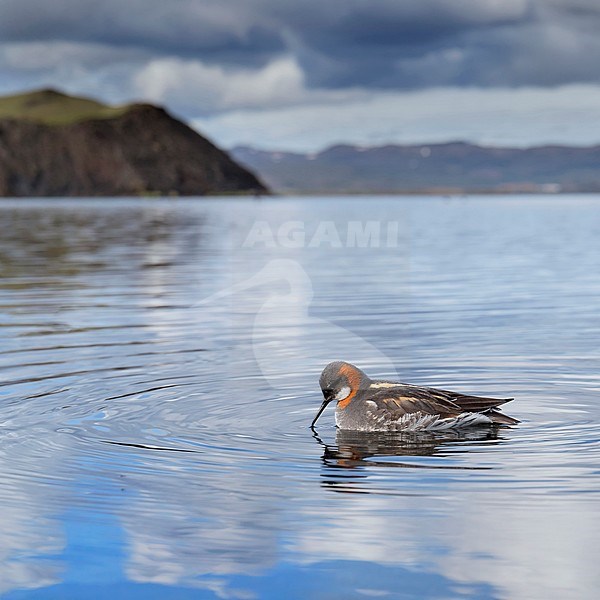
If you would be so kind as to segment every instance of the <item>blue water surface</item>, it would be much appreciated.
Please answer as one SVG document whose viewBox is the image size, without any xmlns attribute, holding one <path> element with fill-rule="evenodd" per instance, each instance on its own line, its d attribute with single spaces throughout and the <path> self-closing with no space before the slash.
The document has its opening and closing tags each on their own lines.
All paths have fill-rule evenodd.
<svg viewBox="0 0 600 600">
<path fill-rule="evenodd" d="M 10 599 L 177 599 L 528 598 L 593 599 L 600 584 L 596 561 L 600 521 L 600 196 L 402 197 L 4 200 L 0 207 L 0 597 Z M 316 436 L 307 428 L 321 402 L 317 376 L 328 360 L 351 360 L 371 375 L 485 395 L 516 398 L 504 410 L 522 421 L 517 427 L 432 437 L 341 432 L 333 427 L 333 409 L 323 413 Z"/>
</svg>

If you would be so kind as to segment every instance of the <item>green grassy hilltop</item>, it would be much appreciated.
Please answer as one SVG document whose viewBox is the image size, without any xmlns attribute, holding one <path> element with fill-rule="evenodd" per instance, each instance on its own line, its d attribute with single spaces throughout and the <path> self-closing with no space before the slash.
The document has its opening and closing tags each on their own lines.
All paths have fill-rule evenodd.
<svg viewBox="0 0 600 600">
<path fill-rule="evenodd" d="M 126 105 L 114 107 L 103 104 L 92 99 L 68 96 L 52 89 L 46 89 L 14 95 L 0 97 L 0 119 L 5 118 L 22 119 L 52 125 L 63 125 L 90 119 L 107 119 L 117 117 L 129 110 L 131 105 Z"/>
<path fill-rule="evenodd" d="M 228 154 L 161 107 L 145 103 L 135 103 L 113 107 L 88 98 L 72 97 L 50 88 L 0 98 L 0 197 L 170 195 L 196 196 L 214 194 L 260 194 L 269 192 L 254 175 L 231 159 Z"/>
</svg>

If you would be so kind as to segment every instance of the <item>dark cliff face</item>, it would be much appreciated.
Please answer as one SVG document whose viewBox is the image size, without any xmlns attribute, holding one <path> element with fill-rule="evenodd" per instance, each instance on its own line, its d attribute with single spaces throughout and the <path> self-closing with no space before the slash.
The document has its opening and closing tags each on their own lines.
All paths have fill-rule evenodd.
<svg viewBox="0 0 600 600">
<path fill-rule="evenodd" d="M 267 193 L 266 188 L 252 173 L 236 163 L 226 154 L 196 132 L 158 107 L 142 104 L 131 107 L 115 118 L 86 120 L 64 125 L 51 125 L 19 119 L 0 119 L 0 196 L 116 196 L 150 194 L 198 195 L 232 193 Z"/>
</svg>

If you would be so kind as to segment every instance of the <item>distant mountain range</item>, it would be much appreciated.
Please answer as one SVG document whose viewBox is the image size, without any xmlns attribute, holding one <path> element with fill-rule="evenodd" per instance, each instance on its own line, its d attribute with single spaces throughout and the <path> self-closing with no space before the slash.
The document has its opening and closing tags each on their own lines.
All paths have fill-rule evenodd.
<svg viewBox="0 0 600 600">
<path fill-rule="evenodd" d="M 135 195 L 189 195 L 255 193 L 268 193 L 266 187 L 246 168 L 239 165 L 225 153 L 195 131 L 159 107 L 148 104 L 133 104 L 117 107 L 107 106 L 90 99 L 68 96 L 54 90 L 42 90 L 34 92 L 0 98 L 0 196 L 112 196 Z"/>
<path fill-rule="evenodd" d="M 313 154 L 265 151 L 250 147 L 236 147 L 230 152 L 239 162 L 255 172 L 273 191 L 281 193 L 436 193 L 452 194 L 456 193 L 573 192 L 600 192 L 600 146 L 588 147 L 544 146 L 525 149 L 515 148 L 484 147 L 461 142 L 418 145 L 388 145 L 376 147 L 363 147 L 348 145 L 337 145 Z"/>
</svg>

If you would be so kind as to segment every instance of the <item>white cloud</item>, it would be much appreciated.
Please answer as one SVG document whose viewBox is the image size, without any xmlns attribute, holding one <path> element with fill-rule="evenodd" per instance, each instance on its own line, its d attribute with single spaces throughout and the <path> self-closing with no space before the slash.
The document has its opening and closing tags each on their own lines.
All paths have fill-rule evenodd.
<svg viewBox="0 0 600 600">
<path fill-rule="evenodd" d="M 280 56 L 262 66 L 230 66 L 176 56 L 153 56 L 140 48 L 62 41 L 47 42 L 15 42 L 0 46 L 0 71 L 9 74 L 0 84 L 0 93 L 9 93 L 32 87 L 55 86 L 74 94 L 89 95 L 113 103 L 148 100 L 165 105 L 225 148 L 244 143 L 266 148 L 314 151 L 340 141 L 366 146 L 387 143 L 431 143 L 454 140 L 463 140 L 486 144 L 526 146 L 548 143 L 588 145 L 600 143 L 600 84 L 574 84 L 557 87 L 442 87 L 412 91 L 382 90 L 353 87 L 341 89 L 312 88 L 306 82 L 308 68 L 291 54 Z M 550 27 L 545 30 L 545 45 L 560 45 L 565 60 L 560 68 L 565 71 L 573 61 L 575 44 L 572 36 Z M 464 48 L 452 47 L 440 51 L 448 71 L 462 69 L 469 57 Z M 532 56 L 537 47 L 532 43 L 532 48 L 521 53 L 513 68 L 524 75 L 536 66 Z M 427 54 L 414 59 L 414 70 L 433 70 L 439 57 Z M 590 42 L 590 56 L 596 42 Z"/>
<path fill-rule="evenodd" d="M 304 96 L 305 105 L 284 107 L 271 111 L 240 109 L 193 120 L 193 125 L 225 147 L 247 144 L 265 148 L 310 151 L 338 142 L 362 144 L 403 143 L 430 143 L 455 140 L 466 140 L 484 144 L 526 146 L 550 143 L 590 145 L 600 142 L 600 85 L 572 85 L 558 88 L 481 89 L 473 88 L 442 88 L 413 92 L 375 93 L 367 94 L 354 91 L 347 94 L 322 92 Z"/>
<path fill-rule="evenodd" d="M 156 102 L 167 103 L 171 101 L 194 108 L 200 112 L 241 108 L 268 107 L 287 105 L 295 102 L 304 95 L 304 76 L 297 62 L 290 57 L 278 59 L 257 70 L 243 69 L 227 70 L 220 66 L 211 66 L 197 60 L 186 60 L 173 57 L 153 60 L 134 76 L 133 86 L 138 94 Z"/>
</svg>

